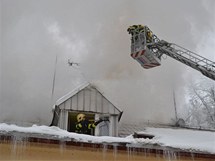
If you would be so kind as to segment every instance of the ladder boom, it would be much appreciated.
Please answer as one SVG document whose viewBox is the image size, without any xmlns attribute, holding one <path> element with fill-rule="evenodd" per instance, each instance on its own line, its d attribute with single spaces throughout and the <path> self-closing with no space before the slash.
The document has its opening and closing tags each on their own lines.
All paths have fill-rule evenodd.
<svg viewBox="0 0 215 161">
<path fill-rule="evenodd" d="M 161 54 L 165 54 L 193 68 L 199 71 L 204 75 L 214 80 L 215 80 L 215 63 L 210 60 L 199 55 L 182 47 L 178 45 L 169 43 L 163 40 L 161 40 L 155 45 L 160 53 Z"/>
<path fill-rule="evenodd" d="M 128 33 L 131 34 L 131 57 L 137 61 L 139 63 L 140 63 L 143 68 L 148 69 L 156 67 L 160 65 L 161 65 L 161 57 L 164 53 L 165 54 L 182 63 L 193 68 L 194 69 L 199 71 L 204 75 L 209 78 L 215 80 L 215 62 L 212 61 L 199 55 L 180 46 L 172 43 L 169 43 L 163 40 L 160 40 L 147 26 L 137 25 L 133 25 L 128 28 Z"/>
</svg>

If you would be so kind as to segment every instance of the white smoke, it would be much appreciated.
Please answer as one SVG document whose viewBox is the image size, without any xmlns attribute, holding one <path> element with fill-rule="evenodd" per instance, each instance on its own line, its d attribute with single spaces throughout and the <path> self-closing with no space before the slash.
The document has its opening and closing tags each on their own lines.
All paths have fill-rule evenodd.
<svg viewBox="0 0 215 161">
<path fill-rule="evenodd" d="M 187 1 L 174 1 L 170 0 L 162 1 L 128 1 L 123 0 L 113 1 L 102 1 L 96 0 L 84 2 L 74 1 L 58 1 L 52 0 L 48 1 L 20 0 L 19 2 L 2 0 L 2 18 L 2 53 L 1 70 L 2 74 L 1 81 L 1 121 L 10 121 L 39 122 L 42 124 L 49 124 L 52 116 L 51 111 L 51 93 L 54 70 L 56 66 L 56 80 L 54 98 L 56 100 L 73 89 L 79 84 L 85 81 L 89 81 L 97 84 L 104 94 L 111 102 L 124 111 L 122 121 L 130 121 L 132 120 L 165 123 L 171 123 L 171 119 L 174 118 L 173 95 L 173 89 L 175 90 L 177 99 L 178 106 L 182 105 L 185 98 L 184 89 L 189 81 L 190 74 L 196 71 L 170 58 L 163 60 L 161 66 L 150 70 L 145 70 L 135 61 L 130 56 L 130 38 L 126 31 L 127 27 L 134 24 L 139 24 L 148 25 L 151 29 L 158 37 L 167 41 L 173 42 L 191 50 L 202 49 L 201 44 L 204 45 L 203 39 L 210 47 L 212 42 L 213 36 L 209 35 L 212 24 L 215 22 L 213 12 L 214 2 L 210 1 L 201 1 L 197 3 L 195 0 Z M 68 59 L 81 64 L 78 68 L 69 67 L 67 63 Z M 204 52 L 199 54 L 211 58 L 212 54 L 205 54 Z M 202 33 L 210 36 L 202 38 Z M 59 61 L 55 64 L 56 55 Z M 200 38 L 202 43 L 196 43 Z M 210 33 L 215 33 L 212 29 Z M 196 38 L 195 35 L 201 36 Z"/>
</svg>

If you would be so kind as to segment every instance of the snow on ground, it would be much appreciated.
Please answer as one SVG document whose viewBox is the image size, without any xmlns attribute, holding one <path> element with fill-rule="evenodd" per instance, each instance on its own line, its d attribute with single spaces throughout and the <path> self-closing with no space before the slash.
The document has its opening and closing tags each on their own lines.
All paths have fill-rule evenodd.
<svg viewBox="0 0 215 161">
<path fill-rule="evenodd" d="M 56 136 L 60 139 L 61 138 L 69 138 L 73 139 L 77 141 L 85 142 L 100 143 L 126 143 L 139 146 L 150 145 L 154 144 L 163 146 L 168 147 L 179 148 L 185 150 L 206 152 L 210 153 L 215 154 L 215 132 L 206 131 L 202 131 L 183 129 L 160 128 L 148 128 L 144 131 L 138 133 L 150 134 L 155 136 L 153 139 L 135 138 L 131 135 L 127 137 L 123 138 L 118 137 L 100 136 L 91 136 L 82 134 L 78 134 L 66 131 L 61 129 L 57 127 L 41 126 L 34 125 L 31 127 L 20 127 L 15 125 L 11 125 L 3 123 L 0 123 L 0 132 L 18 132 L 40 134 L 52 135 Z"/>
</svg>

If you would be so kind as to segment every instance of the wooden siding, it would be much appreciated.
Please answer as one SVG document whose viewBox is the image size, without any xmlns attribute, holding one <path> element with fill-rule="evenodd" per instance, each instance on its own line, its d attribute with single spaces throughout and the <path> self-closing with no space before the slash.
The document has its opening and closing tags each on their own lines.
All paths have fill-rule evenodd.
<svg viewBox="0 0 215 161">
<path fill-rule="evenodd" d="M 69 98 L 63 102 L 59 105 L 60 109 L 71 110 L 77 111 L 81 111 L 90 112 L 108 114 L 113 115 L 117 115 L 122 111 L 120 111 L 109 101 L 95 88 L 91 86 L 89 86 L 81 90 L 74 95 Z"/>
</svg>

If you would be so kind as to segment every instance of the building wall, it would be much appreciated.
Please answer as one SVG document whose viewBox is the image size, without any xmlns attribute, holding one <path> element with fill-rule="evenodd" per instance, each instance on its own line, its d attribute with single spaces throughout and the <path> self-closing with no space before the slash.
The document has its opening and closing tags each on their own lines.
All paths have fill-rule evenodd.
<svg viewBox="0 0 215 161">
<path fill-rule="evenodd" d="M 61 110 L 60 115 L 59 123 L 59 127 L 62 129 L 67 130 L 68 120 L 68 111 L 64 110 Z"/>
</svg>

